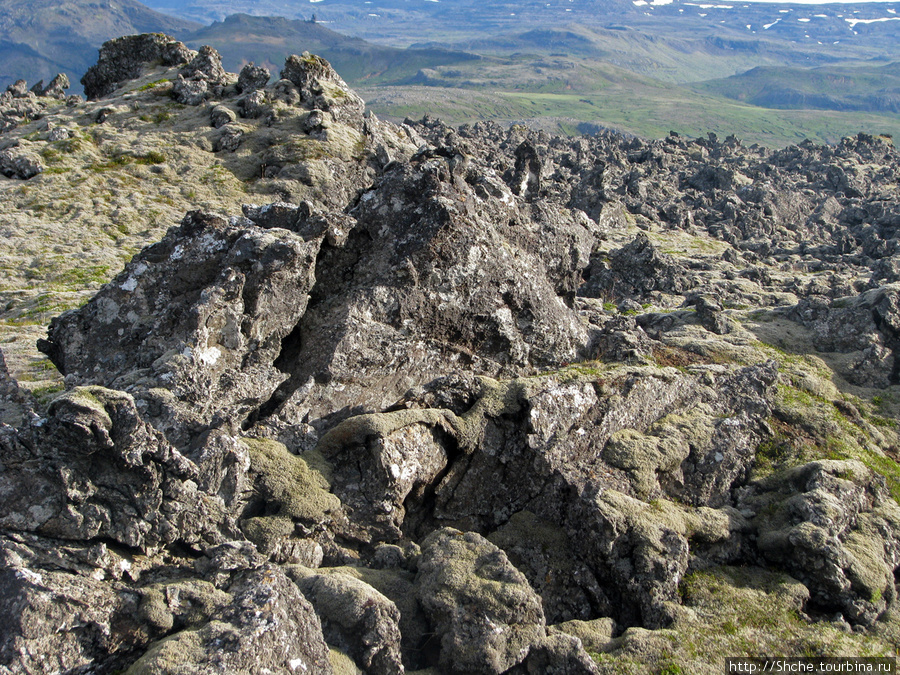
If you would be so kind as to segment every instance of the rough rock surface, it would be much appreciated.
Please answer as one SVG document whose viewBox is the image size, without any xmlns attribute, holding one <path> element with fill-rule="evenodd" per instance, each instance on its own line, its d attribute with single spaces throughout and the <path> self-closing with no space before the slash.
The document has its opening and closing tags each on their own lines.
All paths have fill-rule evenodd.
<svg viewBox="0 0 900 675">
<path fill-rule="evenodd" d="M 538 641 L 544 630 L 545 622 L 539 598 L 529 586 L 524 576 L 511 565 L 503 552 L 475 533 L 466 533 L 450 529 L 441 529 L 424 539 L 417 580 L 418 597 L 441 642 L 441 665 L 451 672 L 469 672 L 476 671 L 497 674 L 504 672 L 524 659 L 530 646 Z"/>
<path fill-rule="evenodd" d="M 160 62 L 167 66 L 179 65 L 191 61 L 194 54 L 185 45 L 167 36 L 160 34 L 145 34 L 122 37 L 105 43 L 100 49 L 98 62 L 87 71 L 81 80 L 85 90 L 85 95 L 89 100 L 102 98 L 110 94 L 123 82 L 137 78 L 141 73 L 142 69 L 155 62 Z"/>
<path fill-rule="evenodd" d="M 220 98 L 224 86 L 228 81 L 228 76 L 221 64 L 221 56 L 213 47 L 203 46 L 192 60 L 180 70 L 173 86 L 173 93 L 177 101 L 183 104 L 197 106 L 208 98 Z"/>
<path fill-rule="evenodd" d="M 114 171 L 149 184 L 166 174 L 207 201 L 122 265 L 107 270 L 110 282 L 51 321 L 40 347 L 61 374 L 58 396 L 32 396 L 13 377 L 16 361 L 0 360 L 0 615 L 0 673 L 372 672 L 504 673 L 705 672 L 725 653 L 894 653 L 899 645 L 897 572 L 900 567 L 900 438 L 897 434 L 899 154 L 886 139 L 861 135 L 830 148 L 804 143 L 777 152 L 712 138 L 647 142 L 607 134 L 569 139 L 487 123 L 451 129 L 430 118 L 394 126 L 375 119 L 323 58 L 292 55 L 275 83 L 258 67 L 227 75 L 211 48 L 195 54 L 165 36 L 137 36 L 108 43 L 87 80 L 90 98 L 125 92 L 100 103 L 60 103 L 61 81 L 33 93 L 21 82 L 1 96 L 5 120 L 25 101 L 49 113 L 42 126 L 4 132 L 2 158 L 32 157 L 71 171 L 85 157 L 93 174 Z M 132 145 L 152 124 L 193 150 L 168 166 L 156 145 Z M 66 171 L 46 171 L 36 179 L 50 185 Z"/>
</svg>

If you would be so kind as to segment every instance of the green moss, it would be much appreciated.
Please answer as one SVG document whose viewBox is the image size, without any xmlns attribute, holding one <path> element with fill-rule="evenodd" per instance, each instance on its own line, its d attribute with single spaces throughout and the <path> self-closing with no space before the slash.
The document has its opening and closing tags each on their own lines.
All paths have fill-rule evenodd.
<svg viewBox="0 0 900 675">
<path fill-rule="evenodd" d="M 60 392 L 64 391 L 65 387 L 62 383 L 54 383 L 36 387 L 30 390 L 40 406 L 46 406 L 54 400 Z"/>
<path fill-rule="evenodd" d="M 862 634 L 844 633 L 837 626 L 824 622 L 811 622 L 801 615 L 809 594 L 807 588 L 787 575 L 753 567 L 720 567 L 688 574 L 682 581 L 679 590 L 687 611 L 681 612 L 669 629 L 654 631 L 631 629 L 615 641 L 611 653 L 591 653 L 601 673 L 645 673 L 650 672 L 719 673 L 724 656 L 753 656 L 764 654 L 891 656 L 894 648 L 892 640 L 874 633 Z"/>
<path fill-rule="evenodd" d="M 162 110 L 150 115 L 140 115 L 140 120 L 147 122 L 151 122 L 158 125 L 170 120 L 174 117 L 173 113 L 168 110 Z"/>
<path fill-rule="evenodd" d="M 256 488 L 267 504 L 268 514 L 242 521 L 241 526 L 245 534 L 265 552 L 270 551 L 279 539 L 289 536 L 294 530 L 293 521 L 297 520 L 309 524 L 316 524 L 328 519 L 341 508 L 339 499 L 329 491 L 330 485 L 322 473 L 310 468 L 303 458 L 290 453 L 283 444 L 267 439 L 243 439 L 250 453 L 251 469 L 256 476 Z"/>
<path fill-rule="evenodd" d="M 343 652 L 333 647 L 329 647 L 329 658 L 333 671 L 334 675 L 362 675 L 362 672 L 351 658 Z"/>
<path fill-rule="evenodd" d="M 61 271 L 51 282 L 52 284 L 66 288 L 73 287 L 77 289 L 83 288 L 90 285 L 101 284 L 109 280 L 111 265 L 88 265 Z"/>
<path fill-rule="evenodd" d="M 198 625 L 208 620 L 232 600 L 228 594 L 215 588 L 211 583 L 197 579 L 187 579 L 168 583 L 159 583 L 141 589 L 142 598 L 137 611 L 141 620 L 155 630 L 164 633 L 170 631 L 177 622 L 181 628 Z"/>
<path fill-rule="evenodd" d="M 763 470 L 794 466 L 819 459 L 855 459 L 884 477 L 891 494 L 900 503 L 900 465 L 879 448 L 879 443 L 872 435 L 875 431 L 858 420 L 846 417 L 831 399 L 788 384 L 777 384 L 775 402 L 776 436 L 760 447 L 757 466 Z M 894 433 L 894 424 L 879 426 L 882 432 Z"/>
<path fill-rule="evenodd" d="M 135 163 L 142 165 L 149 165 L 165 163 L 168 159 L 164 153 L 157 151 L 150 151 L 144 154 L 135 156 Z"/>
<path fill-rule="evenodd" d="M 177 672 L 179 666 L 197 663 L 203 655 L 203 646 L 198 631 L 183 631 L 155 644 L 136 662 L 127 670 L 125 675 L 154 675 L 161 672 L 170 673 Z"/>
<path fill-rule="evenodd" d="M 164 78 L 145 84 L 135 90 L 141 92 L 150 90 L 169 82 L 169 79 Z"/>
</svg>

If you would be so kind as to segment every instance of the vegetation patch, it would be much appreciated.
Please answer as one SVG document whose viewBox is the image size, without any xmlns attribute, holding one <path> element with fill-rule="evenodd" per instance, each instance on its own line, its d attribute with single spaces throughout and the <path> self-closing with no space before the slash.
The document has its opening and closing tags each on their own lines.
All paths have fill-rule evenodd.
<svg viewBox="0 0 900 675">
<path fill-rule="evenodd" d="M 785 574 L 754 567 L 737 567 L 724 566 L 688 574 L 681 583 L 678 590 L 685 608 L 668 629 L 653 631 L 632 628 L 611 643 L 607 652 L 591 654 L 603 674 L 688 673 L 701 675 L 722 673 L 723 657 L 793 654 L 811 656 L 893 656 L 897 646 L 894 636 L 897 626 L 896 617 L 886 617 L 885 625 L 870 633 L 856 634 L 843 630 L 842 626 L 825 621 L 815 621 L 805 613 L 809 592 L 801 583 Z"/>
</svg>

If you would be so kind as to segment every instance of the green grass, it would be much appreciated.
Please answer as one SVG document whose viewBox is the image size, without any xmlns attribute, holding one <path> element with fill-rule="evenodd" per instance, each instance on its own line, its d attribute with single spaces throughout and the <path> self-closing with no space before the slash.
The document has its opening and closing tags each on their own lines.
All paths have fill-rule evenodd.
<svg viewBox="0 0 900 675">
<path fill-rule="evenodd" d="M 819 109 L 870 110 L 879 105 L 874 99 L 885 92 L 896 92 L 900 86 L 900 70 L 897 63 L 874 66 L 868 64 L 839 65 L 816 68 L 802 68 L 778 66 L 759 67 L 728 78 L 712 80 L 694 85 L 696 90 L 721 95 L 736 100 L 774 108 L 797 108 L 802 102 L 806 107 Z"/>
<path fill-rule="evenodd" d="M 90 285 L 101 284 L 109 280 L 110 272 L 110 265 L 87 265 L 66 270 L 58 274 L 52 279 L 51 284 L 55 287 L 60 287 L 64 289 L 81 289 Z"/>
<path fill-rule="evenodd" d="M 776 386 L 774 416 L 769 425 L 775 429 L 774 437 L 758 446 L 754 475 L 758 477 L 772 471 L 820 459 L 856 459 L 884 478 L 891 496 L 900 504 L 900 464 L 882 451 L 863 423 L 848 419 L 832 401 L 784 383 Z M 892 420 L 887 420 L 880 428 L 894 435 L 895 425 L 886 424 Z M 871 421 L 871 412 L 863 415 Z"/>
<path fill-rule="evenodd" d="M 147 91 L 169 82 L 169 79 L 164 78 L 146 84 L 140 87 L 135 90 L 140 92 Z"/>
</svg>

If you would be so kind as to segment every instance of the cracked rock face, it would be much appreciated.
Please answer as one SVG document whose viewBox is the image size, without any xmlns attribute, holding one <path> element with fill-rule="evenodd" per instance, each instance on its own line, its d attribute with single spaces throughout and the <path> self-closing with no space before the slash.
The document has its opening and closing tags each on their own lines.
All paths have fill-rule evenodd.
<svg viewBox="0 0 900 675">
<path fill-rule="evenodd" d="M 193 210 L 84 304 L 53 319 L 40 348 L 65 377 L 65 391 L 46 406 L 23 390 L 0 359 L 0 615 L 0 673 L 103 672 L 525 673 L 670 672 L 713 661 L 700 640 L 709 632 L 721 649 L 856 651 L 894 650 L 900 532 L 898 437 L 892 404 L 897 366 L 897 152 L 882 139 L 861 135 L 828 149 L 806 143 L 779 151 L 743 147 L 735 138 L 647 142 L 608 135 L 570 139 L 487 123 L 451 129 L 430 118 L 397 126 L 377 121 L 323 58 L 290 56 L 275 83 L 264 68 L 248 65 L 238 77 L 224 72 L 213 49 L 191 52 L 166 36 L 135 36 L 107 43 L 85 82 L 91 98 L 109 96 L 152 61 L 171 65 L 163 84 L 192 107 L 205 152 L 253 159 L 253 179 L 274 186 L 272 196 L 223 215 Z M 123 113 L 115 96 L 89 113 L 117 125 Z M 3 95 L 4 103 L 37 99 L 23 83 Z M 764 619 L 747 614 L 749 596 L 774 607 Z M 13 161 L 32 152 L 25 140 L 4 150 Z"/>
</svg>

